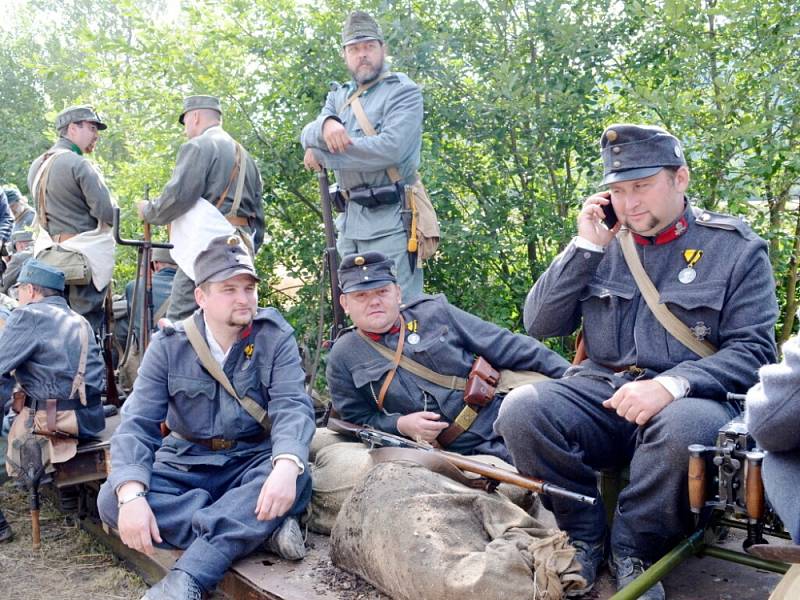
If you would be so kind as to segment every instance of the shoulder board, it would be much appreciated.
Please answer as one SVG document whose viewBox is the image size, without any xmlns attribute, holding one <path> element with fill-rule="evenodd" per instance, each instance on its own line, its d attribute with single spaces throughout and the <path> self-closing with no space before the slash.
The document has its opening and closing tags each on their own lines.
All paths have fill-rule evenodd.
<svg viewBox="0 0 800 600">
<path fill-rule="evenodd" d="M 747 224 L 740 217 L 705 210 L 694 207 L 693 211 L 695 215 L 695 223 L 701 226 L 712 228 L 738 232 L 744 239 L 755 239 L 757 236 Z"/>
<path fill-rule="evenodd" d="M 444 294 L 438 294 L 432 295 L 426 294 L 422 294 L 422 295 L 406 303 L 402 303 L 400 306 L 400 310 L 402 311 L 416 306 L 423 302 L 432 301 L 438 300 L 444 298 Z"/>
<path fill-rule="evenodd" d="M 333 81 L 329 83 L 329 91 L 332 92 L 338 91 L 342 86 L 343 85 L 335 81 Z"/>
</svg>

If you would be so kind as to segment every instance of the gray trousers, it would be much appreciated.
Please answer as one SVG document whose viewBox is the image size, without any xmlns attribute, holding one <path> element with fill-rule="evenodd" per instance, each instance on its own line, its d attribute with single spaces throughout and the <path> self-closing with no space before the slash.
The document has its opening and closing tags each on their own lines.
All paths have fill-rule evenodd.
<svg viewBox="0 0 800 600">
<path fill-rule="evenodd" d="M 405 232 L 401 232 L 369 240 L 355 240 L 339 235 L 337 242 L 337 249 L 341 257 L 357 252 L 362 253 L 372 251 L 380 252 L 394 260 L 397 272 L 397 282 L 402 291 L 402 300 L 406 302 L 422 294 L 423 286 L 423 269 L 417 266 L 412 273 L 407 250 L 407 238 Z"/>
<path fill-rule="evenodd" d="M 102 291 L 98 291 L 92 282 L 85 285 L 69 285 L 65 286 L 64 295 L 71 309 L 82 316 L 87 319 L 96 335 L 99 335 L 103 330 L 103 325 L 105 317 L 104 306 L 105 297 L 107 292 L 107 285 Z"/>
<path fill-rule="evenodd" d="M 768 498 L 773 507 L 784 523 L 785 527 L 795 544 L 800 543 L 800 505 L 797 498 L 797 492 L 800 487 L 800 449 L 786 452 L 771 452 L 765 457 L 763 467 L 763 476 Z"/>
<path fill-rule="evenodd" d="M 198 307 L 196 303 L 194 294 L 195 284 L 193 280 L 188 277 L 189 276 L 178 267 L 173 281 L 170 296 L 170 304 L 167 311 L 166 317 L 174 322 L 182 320 L 190 316 Z"/>
<path fill-rule="evenodd" d="M 728 403 L 694 398 L 682 398 L 671 403 L 641 428 L 601 405 L 628 379 L 611 375 L 592 375 L 581 373 L 559 380 L 524 386 L 513 391 L 503 401 L 494 429 L 504 438 L 515 465 L 521 472 L 587 495 L 598 496 L 596 471 L 620 468 L 630 463 L 630 482 L 620 495 L 611 532 L 611 549 L 617 556 L 633 556 L 646 560 L 656 560 L 691 524 L 687 490 L 688 446 L 693 443 L 713 444 L 719 428 L 737 413 L 737 409 Z M 596 543 L 605 538 L 607 526 L 603 502 L 592 508 L 569 500 L 543 497 L 543 504 L 554 513 L 558 525 L 573 539 Z"/>
<path fill-rule="evenodd" d="M 186 549 L 174 567 L 192 575 L 206 591 L 211 591 L 222 578 L 232 563 L 258 548 L 287 517 L 302 514 L 310 499 L 311 492 L 310 477 L 307 471 L 298 477 L 296 501 L 286 516 L 267 521 L 258 521 L 254 512 L 263 483 L 272 470 L 271 457 L 268 452 L 257 452 L 244 456 L 236 456 L 221 464 L 182 465 L 178 468 L 158 460 L 154 463 L 150 485 L 146 498 L 155 516 L 164 547 Z M 119 509 L 115 490 L 104 484 L 98 497 L 98 510 L 103 521 L 116 529 Z"/>
</svg>

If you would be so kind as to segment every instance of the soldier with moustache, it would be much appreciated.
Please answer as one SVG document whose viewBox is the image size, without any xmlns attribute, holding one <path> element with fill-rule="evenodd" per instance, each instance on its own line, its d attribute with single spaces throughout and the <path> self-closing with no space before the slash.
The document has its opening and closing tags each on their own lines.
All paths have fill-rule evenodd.
<svg viewBox="0 0 800 600">
<path fill-rule="evenodd" d="M 246 150 L 223 129 L 220 98 L 204 95 L 185 97 L 178 121 L 183 127 L 188 141 L 181 146 L 172 175 L 159 197 L 149 202 L 139 202 L 139 216 L 147 223 L 164 226 L 189 211 L 200 198 L 215 206 L 235 228 L 253 256 L 258 252 L 264 238 L 264 217 L 262 199 L 262 180 L 256 164 Z M 174 280 L 167 317 L 173 320 L 185 319 L 197 308 L 194 296 L 195 283 L 179 268 Z M 236 198 L 239 175 L 243 172 L 244 179 L 240 197 Z"/>
<path fill-rule="evenodd" d="M 132 393 L 122 408 L 122 420 L 111 441 L 112 470 L 97 499 L 101 519 L 118 530 L 126 546 L 150 554 L 155 544 L 185 550 L 165 578 L 148 590 L 145 600 L 197 599 L 211 593 L 231 564 L 269 539 L 271 548 L 285 558 L 298 559 L 305 555 L 302 536 L 295 517 L 303 512 L 312 493 L 308 471 L 308 446 L 315 430 L 313 406 L 304 388 L 304 375 L 292 328 L 274 308 L 257 308 L 257 277 L 251 258 L 237 236 L 214 238 L 193 264 L 197 285 L 195 296 L 200 309 L 184 321 L 156 334 L 145 354 Z M 189 337 L 191 326 L 208 347 L 202 360 Z M 216 363 L 224 377 L 213 376 L 206 366 Z M 246 404 L 249 399 L 262 414 L 258 421 Z M 162 439 L 160 425 L 164 421 L 171 433 Z"/>
<path fill-rule="evenodd" d="M 342 55 L 353 80 L 343 85 L 334 85 L 319 116 L 304 127 L 300 140 L 305 150 L 304 163 L 306 168 L 318 171 L 323 168 L 333 169 L 340 189 L 349 200 L 335 223 L 339 232 L 337 246 L 340 256 L 373 251 L 382 252 L 396 264 L 398 282 L 407 301 L 420 295 L 423 287 L 423 269 L 419 264 L 412 269 L 407 250 L 407 237 L 401 214 L 403 200 L 394 190 L 388 169 L 396 168 L 402 185 L 412 186 L 418 197 L 425 193 L 417 173 L 419 167 L 423 116 L 423 100 L 420 88 L 405 74 L 392 72 L 384 62 L 387 50 L 381 28 L 372 16 L 362 11 L 354 11 L 347 18 L 342 31 Z M 358 97 L 367 118 L 378 134 L 369 137 L 357 120 L 351 104 L 354 97 Z M 373 197 L 368 194 L 370 202 L 355 199 L 353 192 L 372 190 L 383 199 L 374 206 Z"/>
<path fill-rule="evenodd" d="M 28 186 L 36 203 L 39 224 L 56 245 L 67 242 L 81 234 L 95 230 L 99 224 L 112 227 L 114 202 L 101 174 L 87 156 L 93 152 L 99 139 L 99 132 L 108 128 L 91 105 L 68 107 L 57 115 L 55 123 L 59 138 L 50 149 L 33 161 L 28 174 Z M 70 307 L 88 320 L 95 331 L 99 331 L 103 320 L 103 305 L 114 262 L 113 252 L 102 251 L 95 256 L 85 255 L 93 271 L 105 271 L 109 275 L 99 289 L 95 280 L 83 285 L 67 285 L 65 291 Z"/>
<path fill-rule="evenodd" d="M 31 229 L 26 230 L 22 229 L 12 233 L 10 242 L 12 247 L 12 255 L 5 266 L 5 270 L 0 277 L 0 292 L 7 294 L 16 283 L 21 270 L 24 265 L 33 255 L 33 233 Z"/>
<path fill-rule="evenodd" d="M 491 430 L 503 398 L 503 393 L 491 392 L 478 403 L 465 400 L 465 391 L 441 382 L 433 382 L 401 363 L 395 368 L 392 360 L 375 349 L 376 344 L 392 353 L 397 352 L 445 378 L 468 378 L 477 357 L 481 357 L 496 370 L 534 371 L 551 378 L 560 377 L 569 365 L 563 358 L 532 338 L 506 330 L 455 307 L 442 295 L 423 295 L 403 304 L 392 259 L 375 251 L 345 256 L 339 270 L 342 306 L 353 322 L 355 328 L 341 336 L 334 345 L 328 361 L 327 378 L 334 408 L 343 419 L 414 439 L 435 442 L 458 453 L 492 455 L 510 461 L 502 439 Z M 474 421 L 465 427 L 463 419 L 473 417 Z"/>
<path fill-rule="evenodd" d="M 596 491 L 596 471 L 630 466 L 630 484 L 621 492 L 610 532 L 610 567 L 620 590 L 662 555 L 690 524 L 686 478 L 689 443 L 713 444 L 718 428 L 739 412 L 739 407 L 726 399 L 727 392 L 744 393 L 756 380 L 759 367 L 774 360 L 776 353 L 773 331 L 778 312 L 767 246 L 741 219 L 700 209 L 686 196 L 689 175 L 680 141 L 660 127 L 624 124 L 609 126 L 600 138 L 606 190 L 587 197 L 578 217 L 578 234 L 531 288 L 524 309 L 525 328 L 536 338 L 569 335 L 582 323 L 587 359 L 569 370 L 563 379 L 513 391 L 505 400 L 494 429 L 505 439 L 518 470 L 586 494 Z M 590 590 L 605 556 L 608 531 L 603 504 L 590 508 L 560 499 L 543 498 L 577 550 L 587 584 L 579 593 Z M 629 243 L 658 292 L 656 301 L 667 306 L 697 342 L 709 344 L 703 357 L 682 343 L 658 321 L 647 304 L 622 253 L 621 243 Z M 653 600 L 666 597 L 660 582 L 640 597 Z M 602 223 L 610 206 L 620 221 L 609 228 Z"/>
</svg>

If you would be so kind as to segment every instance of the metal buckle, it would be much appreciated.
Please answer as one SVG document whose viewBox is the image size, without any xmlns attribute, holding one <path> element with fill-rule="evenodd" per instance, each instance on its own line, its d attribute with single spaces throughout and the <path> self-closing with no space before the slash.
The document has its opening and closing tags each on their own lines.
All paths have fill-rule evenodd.
<svg viewBox="0 0 800 600">
<path fill-rule="evenodd" d="M 630 376 L 632 381 L 635 381 L 641 378 L 646 374 L 646 370 L 635 365 L 630 365 L 624 369 L 615 373 L 615 375 L 620 376 Z"/>
<path fill-rule="evenodd" d="M 228 440 L 219 438 L 212 438 L 211 441 L 211 448 L 213 451 L 228 450 L 234 448 L 236 445 L 236 441 L 232 440 Z"/>
<path fill-rule="evenodd" d="M 478 412 L 469 406 L 465 406 L 453 422 L 464 430 L 467 430 L 474 422 L 478 416 Z"/>
</svg>

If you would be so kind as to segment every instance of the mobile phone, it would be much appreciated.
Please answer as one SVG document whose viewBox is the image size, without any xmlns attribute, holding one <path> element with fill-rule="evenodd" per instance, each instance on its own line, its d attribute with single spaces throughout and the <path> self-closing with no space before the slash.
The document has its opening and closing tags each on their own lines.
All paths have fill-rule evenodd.
<svg viewBox="0 0 800 600">
<path fill-rule="evenodd" d="M 612 204 L 609 197 L 609 203 L 601 206 L 604 214 L 603 222 L 607 229 L 611 230 L 618 222 L 618 218 L 615 212 Z"/>
</svg>

